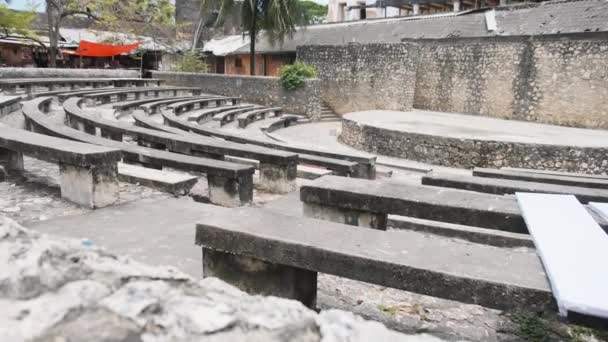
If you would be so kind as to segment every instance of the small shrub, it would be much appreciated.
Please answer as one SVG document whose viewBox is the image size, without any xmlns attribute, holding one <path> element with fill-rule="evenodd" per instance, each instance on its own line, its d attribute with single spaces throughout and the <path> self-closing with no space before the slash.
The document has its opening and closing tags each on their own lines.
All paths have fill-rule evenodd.
<svg viewBox="0 0 608 342">
<path fill-rule="evenodd" d="M 195 52 L 189 51 L 184 53 L 180 60 L 176 63 L 175 71 L 184 72 L 208 72 L 208 67 L 204 60 Z"/>
<path fill-rule="evenodd" d="M 299 62 L 297 62 L 291 65 L 287 65 L 282 67 L 279 72 L 280 81 L 283 87 L 288 90 L 293 90 L 299 88 L 303 86 L 306 78 L 310 78 L 315 76 L 316 72 L 315 68 L 311 65 Z"/>
</svg>

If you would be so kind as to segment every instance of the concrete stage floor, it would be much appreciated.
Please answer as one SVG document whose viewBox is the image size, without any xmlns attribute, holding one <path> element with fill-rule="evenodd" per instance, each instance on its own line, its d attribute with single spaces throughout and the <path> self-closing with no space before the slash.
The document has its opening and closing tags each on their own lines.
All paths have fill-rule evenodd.
<svg viewBox="0 0 608 342">
<path fill-rule="evenodd" d="M 479 140 L 573 146 L 582 147 L 608 147 L 608 131 L 604 130 L 583 129 L 511 120 L 507 120 L 473 115 L 446 113 L 418 110 L 407 112 L 376 110 L 345 114 L 344 118 L 364 125 L 397 131 L 463 139 L 475 139 Z"/>
</svg>

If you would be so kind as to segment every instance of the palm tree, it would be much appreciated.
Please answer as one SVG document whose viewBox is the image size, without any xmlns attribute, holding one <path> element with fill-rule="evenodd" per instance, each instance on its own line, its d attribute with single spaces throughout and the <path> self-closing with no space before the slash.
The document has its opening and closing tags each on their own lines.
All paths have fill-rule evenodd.
<svg viewBox="0 0 608 342">
<path fill-rule="evenodd" d="M 250 39 L 250 75 L 255 75 L 255 50 L 256 40 L 261 30 L 263 30 L 267 39 L 273 44 L 277 42 L 282 44 L 286 36 L 291 36 L 295 31 L 297 25 L 302 25 L 306 24 L 306 16 L 305 11 L 298 0 L 245 0 L 239 3 L 240 5 L 241 29 L 244 35 L 248 35 Z M 237 8 L 237 0 L 201 0 L 201 19 L 216 11 L 218 15 L 215 21 L 216 26 L 223 24 L 225 18 L 233 13 Z"/>
</svg>

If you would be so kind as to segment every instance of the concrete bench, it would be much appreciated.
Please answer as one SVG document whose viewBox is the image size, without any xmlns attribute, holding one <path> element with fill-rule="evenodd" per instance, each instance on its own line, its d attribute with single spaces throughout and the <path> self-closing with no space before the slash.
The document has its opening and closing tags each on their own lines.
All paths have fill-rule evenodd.
<svg viewBox="0 0 608 342">
<path fill-rule="evenodd" d="M 187 121 L 196 122 L 200 124 L 211 121 L 216 114 L 223 112 L 239 109 L 245 109 L 249 108 L 250 109 L 254 107 L 253 105 L 245 104 L 238 104 L 240 105 L 218 106 L 198 111 L 191 114 L 187 116 Z"/>
<path fill-rule="evenodd" d="M 318 272 L 329 274 L 421 294 L 509 311 L 526 312 L 555 312 L 555 306 L 550 287 L 538 257 L 533 253 L 476 244 L 468 244 L 441 237 L 409 231 L 382 231 L 363 229 L 331 222 L 289 216 L 254 208 L 237 208 L 223 214 L 204 212 L 196 228 L 195 243 L 203 248 L 203 277 L 217 277 L 250 293 L 283 297 L 298 300 L 310 307 L 315 307 Z"/>
<path fill-rule="evenodd" d="M 387 181 L 354 180 L 342 177 L 326 176 L 301 187 L 300 198 L 303 203 L 306 216 L 349 224 L 386 230 L 388 214 L 399 215 L 431 220 L 519 233 L 527 233 L 527 228 L 514 198 L 453 189 L 449 189 Z"/>
<path fill-rule="evenodd" d="M 288 127 L 296 124 L 301 117 L 297 115 L 284 115 L 283 117 L 276 118 L 260 128 L 263 132 L 270 133 L 274 131 L 279 129 Z"/>
<path fill-rule="evenodd" d="M 61 197 L 77 204 L 90 208 L 98 208 L 110 205 L 117 201 L 119 189 L 117 175 L 117 163 L 120 159 L 121 153 L 116 149 L 81 143 L 30 132 L 6 126 L 0 124 L 0 163 L 9 171 L 15 171 L 19 172 L 24 170 L 23 155 L 54 163 L 59 165 Z"/>
<path fill-rule="evenodd" d="M 501 170 L 510 171 L 522 172 L 538 174 L 550 175 L 571 177 L 575 177 L 597 179 L 608 180 L 608 176 L 604 175 L 591 174 L 587 174 L 571 172 L 567 172 L 548 170 L 530 169 L 510 167 L 502 167 Z"/>
<path fill-rule="evenodd" d="M 21 97 L 17 96 L 13 97 L 0 100 L 0 117 L 8 114 L 15 111 L 19 110 L 21 107 Z"/>
<path fill-rule="evenodd" d="M 167 106 L 173 103 L 182 101 L 183 99 L 180 97 L 175 97 L 171 99 L 167 99 L 159 100 L 145 104 L 139 106 L 139 109 L 143 110 L 146 114 L 151 115 L 156 114 L 158 113 L 160 108 Z M 190 97 L 185 97 L 187 98 L 191 98 L 193 99 L 198 97 L 196 96 L 192 96 Z"/>
<path fill-rule="evenodd" d="M 442 172 L 432 171 L 422 177 L 422 184 L 427 185 L 466 190 L 500 195 L 507 194 L 514 194 L 517 192 L 525 192 L 555 194 L 570 194 L 575 195 L 580 202 L 585 204 L 591 201 L 608 202 L 608 190 L 604 189 L 598 189 L 533 182 L 495 178 L 478 177 Z"/>
<path fill-rule="evenodd" d="M 165 170 L 159 170 L 122 163 L 118 163 L 118 176 L 120 181 L 145 186 L 176 195 L 187 195 L 193 187 L 198 182 L 198 177 L 186 174 L 182 174 L 174 172 L 170 172 Z"/>
<path fill-rule="evenodd" d="M 240 97 L 228 97 L 215 95 L 211 95 L 205 98 L 194 99 L 172 104 L 168 107 L 173 110 L 174 114 L 179 115 L 185 112 L 191 111 L 195 109 L 201 109 L 209 106 L 210 103 L 215 103 L 216 107 L 230 103 L 233 105 L 237 105 L 240 101 Z"/>
<path fill-rule="evenodd" d="M 237 117 L 238 125 L 239 128 L 245 128 L 251 123 L 255 121 L 267 119 L 265 118 L 269 117 L 280 117 L 282 114 L 282 107 L 269 107 L 271 108 L 266 108 L 254 110 L 239 114 Z"/>
<path fill-rule="evenodd" d="M 107 92 L 99 93 L 90 93 L 81 96 L 85 99 L 85 104 L 88 106 L 92 106 L 105 104 L 113 102 L 127 101 L 131 95 L 136 100 L 151 94 L 152 97 L 157 98 L 162 94 L 169 96 L 177 96 L 181 93 L 187 93 L 190 95 L 200 95 L 202 89 L 193 87 L 149 87 L 125 88 Z"/>
<path fill-rule="evenodd" d="M 575 176 L 568 176 L 515 171 L 504 169 L 474 168 L 473 175 L 477 177 L 481 177 L 498 178 L 534 182 L 545 183 L 563 185 L 567 186 L 586 187 L 598 189 L 608 189 L 608 179 L 587 178 Z"/>
<path fill-rule="evenodd" d="M 167 97 L 153 98 L 147 98 L 134 100 L 113 105 L 112 107 L 116 112 L 121 113 L 129 113 L 136 109 L 140 108 L 145 105 L 151 103 L 162 101 L 173 101 L 173 100 L 177 101 L 185 99 L 191 99 L 193 96 L 184 96 L 176 97 L 171 95 Z"/>
<path fill-rule="evenodd" d="M 185 154 L 221 160 L 227 155 L 253 159 L 260 161 L 260 187 L 268 191 L 278 193 L 285 193 L 295 190 L 296 169 L 298 162 L 298 154 L 282 151 L 278 151 L 256 146 L 223 141 L 207 137 L 188 135 L 178 135 L 140 127 L 116 121 L 107 120 L 86 114 L 79 106 L 80 98 L 70 98 L 64 104 L 64 109 L 66 113 L 66 123 L 73 128 L 95 135 L 98 128 L 101 135 L 117 141 L 122 141 L 122 136 L 126 134 L 134 138 L 140 145 Z"/>
<path fill-rule="evenodd" d="M 209 129 L 180 119 L 170 111 L 164 109 L 160 111 L 162 113 L 165 125 L 181 129 L 187 132 L 191 132 L 200 135 L 220 138 L 229 141 L 245 144 L 255 145 L 283 151 L 292 152 L 287 148 L 284 149 L 276 148 L 277 144 L 267 143 L 262 141 L 222 132 L 218 130 Z M 299 152 L 292 151 L 297 153 L 300 164 L 306 164 L 323 167 L 329 169 L 335 174 L 339 175 L 357 177 L 361 170 L 370 170 L 366 166 L 362 167 L 358 162 L 340 159 L 302 153 L 303 149 L 299 149 Z M 375 178 L 375 166 L 373 169 Z"/>
<path fill-rule="evenodd" d="M 258 106 L 254 106 L 252 107 L 245 107 L 224 111 L 222 111 L 213 116 L 213 121 L 214 121 L 218 122 L 220 126 L 222 126 L 231 122 L 235 121 L 236 117 L 240 114 L 249 110 L 253 109 L 262 108 Z"/>
<path fill-rule="evenodd" d="M 143 86 L 154 85 L 159 86 L 166 81 L 157 79 L 125 78 L 41 78 L 39 79 L 32 78 L 28 79 L 4 79 L 0 80 L 0 90 L 7 94 L 15 94 L 21 91 L 24 93 L 31 93 L 37 88 L 43 87 L 47 91 L 52 91 L 62 87 L 66 87 L 72 90 L 82 87 L 89 87 L 93 88 L 109 86 L 117 87 L 134 86 Z"/>
<path fill-rule="evenodd" d="M 253 179 L 254 167 L 217 160 L 174 153 L 111 140 L 88 134 L 63 125 L 57 125 L 43 113 L 46 109 L 52 98 L 39 98 L 31 101 L 24 102 L 22 110 L 25 117 L 28 129 L 36 132 L 72 140 L 119 149 L 122 153 L 123 162 L 139 164 L 156 168 L 166 167 L 186 171 L 206 174 L 209 190 L 209 198 L 211 203 L 228 207 L 247 205 L 251 203 L 253 196 Z"/>
</svg>

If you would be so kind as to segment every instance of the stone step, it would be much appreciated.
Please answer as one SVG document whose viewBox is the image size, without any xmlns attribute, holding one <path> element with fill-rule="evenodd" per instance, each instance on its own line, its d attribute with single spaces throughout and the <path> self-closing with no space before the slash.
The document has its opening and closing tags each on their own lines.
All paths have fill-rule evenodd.
<svg viewBox="0 0 608 342">
<path fill-rule="evenodd" d="M 315 167 L 303 165 L 297 165 L 297 177 L 300 178 L 313 180 L 321 177 L 327 175 L 334 174 L 331 170 Z M 259 162 L 255 160 L 248 159 L 229 156 L 225 156 L 225 161 L 229 161 L 253 166 L 257 169 L 259 169 Z"/>
<path fill-rule="evenodd" d="M 138 184 L 176 195 L 187 195 L 189 192 L 199 179 L 195 176 L 181 173 L 160 170 L 122 163 L 118 163 L 119 180 L 127 183 Z"/>
</svg>

